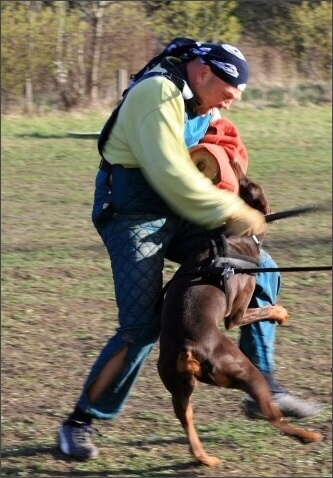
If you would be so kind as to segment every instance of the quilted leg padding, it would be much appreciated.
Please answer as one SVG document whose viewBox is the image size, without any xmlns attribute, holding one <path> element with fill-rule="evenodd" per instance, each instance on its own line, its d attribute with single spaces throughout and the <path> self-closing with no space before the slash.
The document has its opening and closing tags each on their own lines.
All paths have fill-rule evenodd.
<svg viewBox="0 0 333 478">
<path fill-rule="evenodd" d="M 145 345 L 157 339 L 160 331 L 159 317 L 156 310 L 156 303 L 162 288 L 163 272 L 165 250 L 172 236 L 172 225 L 164 218 L 157 219 L 150 215 L 121 215 L 104 228 L 101 233 L 103 240 L 112 259 L 112 269 L 116 299 L 119 310 L 119 325 L 118 332 L 125 343 L 138 343 Z"/>
<path fill-rule="evenodd" d="M 160 332 L 160 319 L 156 306 L 162 288 L 164 259 L 165 251 L 172 237 L 177 229 L 178 221 L 164 219 L 157 219 L 151 215 L 120 215 L 99 231 L 112 260 L 112 270 L 117 304 L 119 311 L 119 325 L 114 336 L 107 343 L 94 365 L 86 381 L 83 392 L 78 403 L 79 407 L 90 412 L 94 416 L 98 418 L 114 418 L 122 408 L 146 358 L 157 339 Z M 91 407 L 87 400 L 86 390 L 112 356 L 116 354 L 125 344 L 128 349 L 124 367 L 117 379 Z"/>
</svg>

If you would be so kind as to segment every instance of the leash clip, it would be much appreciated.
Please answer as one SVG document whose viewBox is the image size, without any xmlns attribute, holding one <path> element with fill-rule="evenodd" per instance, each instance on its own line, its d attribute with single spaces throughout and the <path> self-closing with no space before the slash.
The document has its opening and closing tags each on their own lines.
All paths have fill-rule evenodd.
<svg viewBox="0 0 333 478">
<path fill-rule="evenodd" d="M 235 269 L 230 266 L 227 267 L 225 267 L 222 272 L 222 276 L 231 274 L 233 275 L 235 274 L 234 270 Z"/>
<path fill-rule="evenodd" d="M 252 238 L 256 244 L 257 244 L 260 248 L 261 244 L 259 240 L 256 235 L 252 235 Z"/>
</svg>

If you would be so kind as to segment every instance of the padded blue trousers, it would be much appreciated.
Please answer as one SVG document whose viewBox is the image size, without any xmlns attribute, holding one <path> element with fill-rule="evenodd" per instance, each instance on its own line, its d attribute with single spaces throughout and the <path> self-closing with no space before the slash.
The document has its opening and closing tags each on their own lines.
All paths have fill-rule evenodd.
<svg viewBox="0 0 333 478">
<path fill-rule="evenodd" d="M 101 351 L 88 376 L 77 404 L 80 408 L 96 418 L 113 419 L 123 407 L 145 361 L 160 334 L 160 319 L 156 306 L 163 284 L 163 271 L 165 258 L 180 264 L 199 247 L 202 241 L 213 232 L 192 224 L 173 213 L 166 204 L 149 186 L 138 169 L 125 169 L 119 166 L 114 166 L 112 174 L 112 191 L 108 184 L 107 172 L 99 171 L 96 178 L 96 187 L 92 218 L 110 256 L 118 313 L 119 326 Z M 270 320 L 240 327 L 240 347 L 247 357 L 263 372 L 272 372 L 274 367 L 273 358 L 274 354 L 275 322 Z M 88 404 L 87 389 L 111 357 L 121 350 L 125 345 L 128 349 L 124 367 L 116 379 L 94 404 Z M 280 284 L 280 277 L 278 273 L 258 273 L 255 293 L 250 304 L 253 308 L 275 303 Z M 276 267 L 275 261 L 262 249 L 260 260 L 261 267 Z"/>
</svg>

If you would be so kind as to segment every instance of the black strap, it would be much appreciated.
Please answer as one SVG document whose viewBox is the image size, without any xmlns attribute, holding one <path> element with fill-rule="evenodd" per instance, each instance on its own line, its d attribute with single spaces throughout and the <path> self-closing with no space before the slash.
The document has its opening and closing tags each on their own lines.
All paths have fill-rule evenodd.
<svg viewBox="0 0 333 478">
<path fill-rule="evenodd" d="M 328 271 L 332 270 L 332 265 L 328 266 L 305 266 L 287 267 L 265 268 L 259 268 L 235 267 L 233 274 L 243 273 L 250 274 L 254 273 L 273 272 L 295 272 L 318 271 Z"/>
<path fill-rule="evenodd" d="M 103 158 L 103 152 L 104 146 L 108 138 L 112 128 L 118 115 L 120 108 L 125 98 L 124 98 L 113 111 L 111 115 L 103 127 L 99 135 L 97 144 L 98 150 L 102 158 Z"/>
<path fill-rule="evenodd" d="M 259 267 L 259 259 L 248 256 L 241 254 L 231 253 L 229 250 L 228 244 L 226 236 L 223 234 L 216 240 L 210 238 L 211 259 L 210 263 L 206 266 L 200 267 L 200 270 L 207 269 L 211 270 L 214 269 L 224 269 L 228 266 L 239 269 L 248 268 L 255 269 Z"/>
<path fill-rule="evenodd" d="M 194 40 L 186 37 L 177 37 L 170 42 L 160 54 L 152 58 L 138 73 L 131 75 L 132 82 L 130 83 L 129 87 L 135 83 L 146 73 L 160 63 L 164 59 L 169 56 L 175 57 L 184 60 L 189 60 L 195 58 L 195 55 L 191 51 L 193 48 L 198 47 L 198 43 Z"/>
<path fill-rule="evenodd" d="M 100 162 L 99 169 L 108 173 L 109 174 L 113 173 L 112 172 L 112 165 L 102 157 Z"/>
</svg>

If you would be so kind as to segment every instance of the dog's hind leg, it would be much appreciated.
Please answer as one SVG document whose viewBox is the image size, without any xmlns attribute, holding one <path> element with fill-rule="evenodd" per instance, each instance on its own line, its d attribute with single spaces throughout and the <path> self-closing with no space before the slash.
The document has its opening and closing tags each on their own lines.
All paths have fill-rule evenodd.
<svg viewBox="0 0 333 478">
<path fill-rule="evenodd" d="M 178 388 L 172 395 L 172 400 L 175 413 L 182 425 L 188 438 L 191 452 L 195 458 L 197 460 L 201 463 L 208 466 L 215 466 L 219 464 L 221 460 L 214 456 L 208 455 L 205 451 L 194 426 L 193 417 L 193 411 L 190 399 L 190 396 L 193 390 L 192 386 L 186 386 L 186 388 Z M 184 383 L 184 377 L 180 380 Z"/>
<path fill-rule="evenodd" d="M 320 433 L 295 426 L 285 421 L 282 414 L 272 399 L 270 392 L 265 381 L 260 378 L 256 370 L 254 375 L 256 378 L 257 384 L 255 389 L 249 390 L 252 396 L 258 403 L 262 413 L 273 427 L 277 428 L 281 432 L 286 435 L 296 438 L 303 443 L 320 442 L 323 438 Z"/>
<path fill-rule="evenodd" d="M 261 411 L 265 418 L 276 428 L 285 434 L 296 438 L 305 443 L 321 441 L 323 436 L 320 433 L 294 426 L 286 422 L 277 406 L 274 402 L 268 385 L 262 374 L 234 344 L 221 334 L 219 346 L 215 348 L 216 359 L 212 362 L 213 370 L 210 374 L 216 385 L 228 388 L 233 388 L 245 391 L 251 395 L 258 403 Z"/>
</svg>

